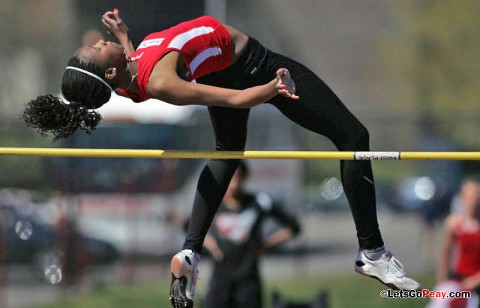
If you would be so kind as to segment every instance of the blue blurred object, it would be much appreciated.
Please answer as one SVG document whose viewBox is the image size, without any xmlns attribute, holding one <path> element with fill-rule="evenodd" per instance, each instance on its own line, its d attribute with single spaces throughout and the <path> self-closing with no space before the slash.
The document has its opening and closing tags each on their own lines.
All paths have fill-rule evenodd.
<svg viewBox="0 0 480 308">
<path fill-rule="evenodd" d="M 92 265 L 106 264 L 119 259 L 120 255 L 118 251 L 114 246 L 107 242 L 82 235 L 75 227 L 73 223 L 68 222 L 61 228 L 56 228 L 55 226 L 43 223 L 32 213 L 22 211 L 21 207 L 9 205 L 0 205 L 0 259 L 3 264 L 29 264 L 33 266 L 35 274 L 43 275 L 50 283 L 58 283 L 62 279 L 52 282 L 47 275 L 54 268 L 64 274 L 72 269 L 66 267 L 81 268 Z"/>
<path fill-rule="evenodd" d="M 397 209 L 405 211 L 414 211 L 419 210 L 428 202 L 435 198 L 435 196 L 439 194 L 439 187 L 431 177 L 424 176 L 422 177 L 412 177 L 400 182 L 392 187 L 391 201 Z"/>
<path fill-rule="evenodd" d="M 421 176 L 409 178 L 393 186 L 392 187 L 388 199 L 393 208 L 398 211 L 414 211 L 419 212 L 426 223 L 432 223 L 437 220 L 442 219 L 449 211 L 450 203 L 454 195 L 456 188 L 452 184 L 445 181 L 439 177 Z"/>
<path fill-rule="evenodd" d="M 342 211 L 349 211 L 349 206 L 347 198 L 343 190 L 341 180 L 335 177 L 327 177 L 314 189 L 307 192 L 307 195 L 302 202 L 302 210 L 309 211 L 333 212 Z M 379 211 L 389 212 L 392 211 L 392 206 L 389 199 L 389 187 L 376 183 L 376 195 L 377 207 Z"/>
</svg>

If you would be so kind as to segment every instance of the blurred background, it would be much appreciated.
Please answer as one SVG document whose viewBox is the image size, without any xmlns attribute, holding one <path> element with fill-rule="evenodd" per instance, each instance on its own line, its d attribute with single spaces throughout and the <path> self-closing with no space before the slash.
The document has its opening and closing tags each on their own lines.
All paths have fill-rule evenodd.
<svg viewBox="0 0 480 308">
<path fill-rule="evenodd" d="M 134 104 L 116 96 L 99 110 L 105 120 L 92 136 L 78 134 L 67 140 L 53 143 L 25 126 L 19 117 L 27 101 L 45 93 L 59 94 L 61 79 L 66 63 L 76 49 L 100 32 L 108 38 L 99 19 L 103 13 L 116 7 L 130 28 L 134 47 L 149 33 L 204 14 L 212 15 L 261 41 L 271 49 L 298 60 L 318 74 L 369 129 L 372 151 L 477 151 L 480 144 L 476 131 L 480 106 L 476 78 L 479 68 L 480 41 L 478 37 L 480 2 L 472 0 L 448 1 L 418 0 L 306 0 L 298 1 L 276 0 L 206 0 L 202 1 L 170 0 L 81 1 L 77 0 L 1 0 L 0 5 L 0 68 L 0 147 L 61 147 L 214 150 L 213 134 L 205 108 L 173 106 L 157 101 Z M 189 214 L 196 180 L 204 160 L 184 160 L 3 157 L 0 162 L 0 307 L 121 307 L 119 303 L 152 295 L 152 302 L 145 301 L 137 307 L 167 307 L 170 257 L 181 247 L 184 235 L 176 220 Z M 292 242 L 268 254 L 263 261 L 267 300 L 274 289 L 287 296 L 312 297 L 320 290 L 329 291 L 331 307 L 378 306 L 424 305 L 425 301 L 396 301 L 380 298 L 378 292 L 383 286 L 352 274 L 357 245 L 353 223 L 339 179 L 339 161 L 251 160 L 252 174 L 249 186 L 255 190 L 267 191 L 302 222 L 302 234 Z M 451 201 L 465 177 L 478 176 L 480 165 L 474 161 L 382 161 L 373 163 L 377 187 L 379 219 L 387 246 L 396 253 L 412 276 L 425 281 L 424 286 L 432 288 L 443 220 L 450 211 Z M 248 150 L 335 150 L 329 141 L 292 124 L 270 105 L 256 107 L 250 114 Z M 209 263 L 206 256 L 201 268 L 200 296 L 208 281 Z M 287 282 L 309 281 L 299 292 Z M 67 298 L 89 298 L 76 306 Z M 265 233 L 276 227 L 270 224 Z"/>
</svg>

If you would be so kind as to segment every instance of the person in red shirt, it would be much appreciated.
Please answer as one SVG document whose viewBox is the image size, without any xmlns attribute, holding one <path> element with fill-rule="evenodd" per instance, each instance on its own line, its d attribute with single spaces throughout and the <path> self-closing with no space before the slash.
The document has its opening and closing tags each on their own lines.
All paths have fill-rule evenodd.
<svg viewBox="0 0 480 308">
<path fill-rule="evenodd" d="M 62 81 L 62 95 L 71 103 L 65 104 L 62 99 L 50 95 L 40 96 L 28 103 L 23 114 L 24 121 L 44 135 L 53 134 L 55 140 L 68 137 L 78 129 L 91 133 L 102 119 L 95 110 L 107 102 L 113 89 L 119 94 L 138 102 L 153 98 L 175 105 L 203 105 L 208 107 L 216 141 L 216 151 L 242 151 L 245 147 L 250 108 L 263 103 L 272 104 L 289 119 L 301 126 L 329 138 L 340 151 L 369 151 L 369 137 L 367 129 L 346 107 L 331 89 L 308 68 L 294 60 L 269 50 L 253 38 L 208 16 L 184 22 L 163 31 L 148 35 L 135 51 L 129 37 L 128 27 L 119 16 L 118 9 L 104 13 L 102 21 L 110 34 L 117 38 L 120 44 L 100 40 L 97 44 L 80 47 L 68 62 Z M 376 278 L 388 286 L 400 289 L 419 289 L 420 284 L 407 276 L 400 262 L 385 248 L 377 220 L 374 180 L 370 161 L 340 161 L 340 170 L 344 188 L 352 211 L 360 247 L 355 263 L 355 270 L 361 274 Z M 198 264 L 205 236 L 239 162 L 233 159 L 211 159 L 207 163 L 200 176 L 183 250 L 171 259 L 172 277 L 171 300 L 174 307 L 193 307 Z"/>
<path fill-rule="evenodd" d="M 440 288 L 444 285 L 455 285 L 454 282 L 458 282 L 460 290 L 469 290 L 477 293 L 476 301 L 480 292 L 480 189 L 479 184 L 476 180 L 468 179 L 463 182 L 460 197 L 463 207 L 452 213 L 446 219 L 444 225 L 445 233 L 437 267 L 437 280 Z"/>
</svg>

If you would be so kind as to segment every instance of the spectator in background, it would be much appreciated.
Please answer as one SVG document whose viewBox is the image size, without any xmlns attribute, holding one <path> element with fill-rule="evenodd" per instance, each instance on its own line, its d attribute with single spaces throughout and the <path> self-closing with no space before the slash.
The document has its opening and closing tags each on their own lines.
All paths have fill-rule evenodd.
<svg viewBox="0 0 480 308">
<path fill-rule="evenodd" d="M 222 203 L 204 241 L 204 246 L 213 257 L 214 267 L 205 303 L 206 308 L 228 307 L 233 308 L 247 307 L 252 308 L 262 307 L 262 284 L 259 269 L 259 257 L 264 251 L 281 244 L 296 236 L 300 230 L 298 222 L 278 205 L 265 193 L 254 193 L 246 192 L 244 186 L 249 172 L 246 163 L 242 161 L 232 179 Z M 280 224 L 280 228 L 266 237 L 262 236 L 262 226 L 266 219 L 271 217 Z"/>
<path fill-rule="evenodd" d="M 476 202 L 480 197 L 479 184 L 476 180 L 472 179 L 465 179 L 462 183 L 459 191 L 454 197 L 451 203 L 450 208 L 450 213 L 457 213 L 465 210 L 465 207 L 467 207 L 471 204 Z"/>
<path fill-rule="evenodd" d="M 472 299 L 453 299 L 448 306 L 446 299 L 443 303 L 432 301 L 429 307 L 475 307 L 480 307 L 478 296 L 480 292 L 480 189 L 478 181 L 466 180 L 462 186 L 459 199 L 464 207 L 452 213 L 447 217 L 444 226 L 445 230 L 445 234 L 441 251 L 439 256 L 437 272 L 437 278 L 438 282 L 437 289 L 447 291 L 468 290 L 472 291 Z"/>
</svg>

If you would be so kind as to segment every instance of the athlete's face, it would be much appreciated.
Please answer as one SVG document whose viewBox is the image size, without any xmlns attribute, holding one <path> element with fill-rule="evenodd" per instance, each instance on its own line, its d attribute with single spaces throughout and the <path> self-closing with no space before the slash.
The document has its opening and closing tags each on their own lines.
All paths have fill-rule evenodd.
<svg viewBox="0 0 480 308">
<path fill-rule="evenodd" d="M 127 61 L 123 46 L 114 42 L 109 41 L 99 40 L 96 44 L 92 45 L 86 45 L 78 49 L 73 55 L 76 56 L 86 62 L 92 62 L 103 68 L 107 68 L 114 67 L 118 69 L 122 68 L 126 65 Z"/>
<path fill-rule="evenodd" d="M 474 202 L 472 199 L 472 202 L 468 203 L 465 204 L 465 211 L 468 216 L 472 217 L 476 217 L 480 219 L 480 199 L 477 192 L 477 197 Z"/>
<path fill-rule="evenodd" d="M 461 199 L 464 205 L 465 209 L 464 209 L 467 214 L 471 216 L 476 216 L 479 214 L 480 206 L 480 189 L 478 183 L 473 181 L 469 181 L 463 185 L 460 193 Z"/>
</svg>

